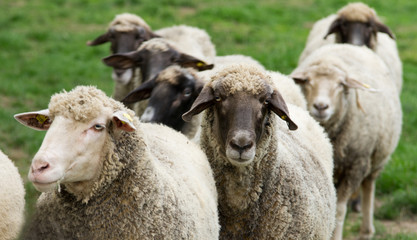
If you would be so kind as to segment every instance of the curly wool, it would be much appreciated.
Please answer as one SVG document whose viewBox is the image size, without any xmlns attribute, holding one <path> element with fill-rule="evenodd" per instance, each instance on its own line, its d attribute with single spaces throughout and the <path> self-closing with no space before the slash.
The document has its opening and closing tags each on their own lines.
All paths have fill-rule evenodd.
<svg viewBox="0 0 417 240">
<path fill-rule="evenodd" d="M 332 148 L 329 140 L 323 130 L 314 119 L 310 117 L 306 111 L 292 105 L 288 104 L 290 115 L 300 128 L 296 131 L 289 131 L 286 123 L 270 112 L 268 113 L 269 125 L 265 126 L 265 132 L 257 144 L 254 162 L 246 167 L 236 167 L 231 164 L 221 149 L 214 130 L 215 114 L 213 108 L 206 109 L 203 115 L 200 146 L 206 154 L 213 170 L 219 197 L 219 209 L 221 229 L 220 239 L 329 239 L 335 225 L 336 196 L 332 180 L 333 165 L 332 160 Z M 224 89 L 257 93 L 261 84 L 265 90 L 265 81 L 269 83 L 267 75 L 260 71 L 247 66 L 237 65 L 236 68 L 225 69 L 223 73 L 217 75 L 220 79 L 214 77 L 208 86 L 225 84 Z M 233 79 L 240 84 L 237 88 L 233 87 Z M 243 74 L 236 74 L 240 67 Z M 248 74 L 257 75 L 251 79 Z M 246 79 L 247 83 L 243 84 L 242 79 Z"/>
<path fill-rule="evenodd" d="M 337 14 L 339 17 L 345 19 L 349 21 L 367 22 L 371 20 L 375 20 L 379 21 L 376 13 L 374 9 L 371 8 L 365 4 L 360 2 L 356 2 L 358 3 L 350 3 L 344 7 L 339 10 Z"/>
<path fill-rule="evenodd" d="M 16 239 L 20 231 L 24 221 L 25 192 L 22 179 L 19 174 L 18 170 L 14 165 L 12 161 L 0 150 L 0 222 L 0 240 L 7 240 Z"/>
<path fill-rule="evenodd" d="M 144 28 L 149 32 L 151 32 L 151 29 L 149 25 L 140 17 L 134 14 L 126 13 L 122 13 L 124 14 L 120 14 L 116 15 L 112 22 L 109 25 L 109 29 L 114 27 L 117 31 L 124 32 L 128 32 L 133 30 L 138 26 L 140 26 Z"/>
<path fill-rule="evenodd" d="M 109 125 L 109 136 L 103 149 L 103 161 L 100 173 L 90 186 L 82 192 L 75 192 L 70 184 L 62 184 L 60 191 L 43 193 L 38 200 L 36 213 L 24 239 L 164 239 L 218 239 L 217 198 L 212 173 L 203 153 L 182 135 L 166 127 L 152 124 L 140 124 L 138 119 L 132 117 L 133 123 L 137 130 L 133 132 L 124 132 L 116 134 Z M 53 96 L 50 105 L 50 110 L 55 116 L 62 115 L 85 121 L 98 114 L 93 111 L 102 111 L 108 107 L 114 110 L 124 110 L 132 116 L 132 112 L 113 99 L 106 98 L 104 93 L 92 87 L 78 87 L 68 93 L 64 92 Z M 71 99 L 75 102 L 71 105 Z"/>
</svg>

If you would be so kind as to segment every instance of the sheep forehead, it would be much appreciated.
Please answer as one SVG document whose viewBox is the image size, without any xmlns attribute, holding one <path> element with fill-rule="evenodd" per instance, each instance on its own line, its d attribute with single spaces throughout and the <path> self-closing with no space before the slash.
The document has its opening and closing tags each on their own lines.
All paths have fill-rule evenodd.
<svg viewBox="0 0 417 240">
<path fill-rule="evenodd" d="M 226 94 L 234 94 L 237 92 L 247 92 L 253 95 L 259 95 L 263 93 L 267 90 L 267 85 L 273 86 L 271 78 L 264 72 L 260 69 L 256 67 L 250 65 L 244 64 L 237 64 L 226 67 L 218 72 L 213 76 L 210 84 L 215 90 L 220 88 L 224 90 Z"/>
<path fill-rule="evenodd" d="M 335 81 L 340 81 L 345 77 L 346 73 L 342 70 L 336 66 L 329 64 L 321 63 L 323 64 L 318 65 L 314 65 L 310 67 L 307 71 L 308 76 L 312 82 Z"/>
<path fill-rule="evenodd" d="M 172 85 L 178 85 L 179 83 L 180 77 L 183 76 L 187 78 L 188 79 L 196 78 L 195 70 L 188 68 L 187 69 L 183 68 L 178 65 L 172 65 L 160 72 L 157 78 L 156 77 L 156 82 L 167 82 Z"/>
<path fill-rule="evenodd" d="M 338 11 L 338 15 L 342 18 L 347 19 L 345 20 L 352 21 L 367 22 L 371 19 L 377 19 L 377 16 L 375 10 L 366 5 L 366 4 L 358 2 L 359 3 L 351 3 L 347 5 Z"/>
<path fill-rule="evenodd" d="M 151 31 L 151 29 L 149 26 L 143 19 L 136 15 L 128 13 L 125 13 L 117 15 L 116 16 L 113 21 L 109 24 L 109 28 L 114 27 L 119 31 L 123 32 L 132 31 L 135 27 L 140 26 L 144 27 L 146 30 Z"/>
<path fill-rule="evenodd" d="M 53 95 L 51 98 L 49 105 L 50 114 L 52 119 L 57 115 L 62 116 L 66 118 L 71 119 L 82 122 L 88 122 L 96 118 L 105 113 L 108 113 L 111 108 L 113 111 L 123 109 L 122 104 L 117 102 L 114 100 L 107 97 L 104 92 L 101 91 L 94 87 L 79 86 L 69 92 L 63 92 Z"/>
<path fill-rule="evenodd" d="M 139 50 L 146 49 L 153 52 L 160 52 L 167 51 L 171 48 L 172 48 L 168 43 L 168 42 L 162 39 L 156 38 L 149 40 L 144 42 L 140 47 Z"/>
</svg>

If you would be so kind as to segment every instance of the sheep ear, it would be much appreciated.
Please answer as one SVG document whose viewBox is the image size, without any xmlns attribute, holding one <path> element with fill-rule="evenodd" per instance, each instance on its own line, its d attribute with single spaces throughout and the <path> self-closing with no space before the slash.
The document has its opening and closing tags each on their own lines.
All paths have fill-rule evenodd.
<svg viewBox="0 0 417 240">
<path fill-rule="evenodd" d="M 136 130 L 136 128 L 133 123 L 133 117 L 128 114 L 127 112 L 123 111 L 118 111 L 114 113 L 113 114 L 113 121 L 118 129 L 129 132 L 132 132 Z"/>
<path fill-rule="evenodd" d="M 155 78 L 145 82 L 142 84 L 137 88 L 130 92 L 122 101 L 122 103 L 127 104 L 129 104 L 137 102 L 149 98 L 155 85 Z"/>
<path fill-rule="evenodd" d="M 184 53 L 180 53 L 180 55 L 177 61 L 178 64 L 183 67 L 190 67 L 195 69 L 199 71 L 209 70 L 213 68 L 215 66 L 212 64 L 208 64 L 201 60 L 190 55 Z"/>
<path fill-rule="evenodd" d="M 99 45 L 105 43 L 109 41 L 109 33 L 107 32 L 99 36 L 95 39 L 91 41 L 88 41 L 86 44 L 89 46 L 94 46 Z"/>
<path fill-rule="evenodd" d="M 141 52 L 139 51 L 131 51 L 133 52 L 129 52 L 120 54 L 114 54 L 110 56 L 106 57 L 102 59 L 105 64 L 111 67 L 117 68 L 120 69 L 127 69 L 132 68 L 137 66 L 138 62 L 142 61 L 141 60 Z"/>
<path fill-rule="evenodd" d="M 308 79 L 303 72 L 294 72 L 290 74 L 290 76 L 294 81 L 297 84 L 305 84 L 308 80 Z"/>
<path fill-rule="evenodd" d="M 211 87 L 207 86 L 203 88 L 191 107 L 191 109 L 187 112 L 182 115 L 183 120 L 187 122 L 190 122 L 193 116 L 198 114 L 202 112 L 204 110 L 210 107 L 214 104 L 214 96 L 213 91 Z"/>
<path fill-rule="evenodd" d="M 288 126 L 290 130 L 296 130 L 298 127 L 291 119 L 289 116 L 289 112 L 286 104 L 280 93 L 276 90 L 275 89 L 271 95 L 271 97 L 268 101 L 269 108 L 275 113 L 283 120 L 286 121 Z"/>
<path fill-rule="evenodd" d="M 353 88 L 363 90 L 371 92 L 377 92 L 380 91 L 376 89 L 371 87 L 371 86 L 365 83 L 363 83 L 359 81 L 349 77 L 346 77 L 344 81 L 342 81 L 343 85 L 348 86 L 346 87 Z"/>
<path fill-rule="evenodd" d="M 47 130 L 48 130 L 52 122 L 49 116 L 49 109 L 45 109 L 40 111 L 34 112 L 29 112 L 17 114 L 14 115 L 14 118 L 19 122 L 24 125 L 33 129 L 42 131 Z"/>
<path fill-rule="evenodd" d="M 395 40 L 396 39 L 395 36 L 389 28 L 389 27 L 382 23 L 377 21 L 376 22 L 375 20 L 374 25 L 376 28 L 378 32 L 380 32 L 388 34 L 391 38 Z"/>
<path fill-rule="evenodd" d="M 336 33 L 340 31 L 340 27 L 342 23 L 342 20 L 338 18 L 334 20 L 330 26 L 327 33 L 324 37 L 325 40 L 330 34 Z"/>
</svg>

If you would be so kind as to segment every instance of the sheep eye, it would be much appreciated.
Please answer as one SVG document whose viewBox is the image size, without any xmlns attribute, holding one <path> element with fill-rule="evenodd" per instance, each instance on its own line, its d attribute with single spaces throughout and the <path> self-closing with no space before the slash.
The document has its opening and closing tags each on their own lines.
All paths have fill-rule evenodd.
<svg viewBox="0 0 417 240">
<path fill-rule="evenodd" d="M 105 127 L 105 126 L 100 124 L 96 124 L 93 126 L 95 130 L 100 131 L 106 128 Z"/>
<path fill-rule="evenodd" d="M 184 88 L 183 95 L 184 97 L 188 97 L 191 96 L 192 91 L 191 90 L 190 88 L 186 88 L 185 90 Z"/>
<path fill-rule="evenodd" d="M 264 105 L 268 105 L 269 104 L 269 100 L 265 100 L 264 103 Z"/>
<path fill-rule="evenodd" d="M 215 101 L 220 102 L 221 100 L 222 99 L 218 96 L 215 96 Z"/>
</svg>

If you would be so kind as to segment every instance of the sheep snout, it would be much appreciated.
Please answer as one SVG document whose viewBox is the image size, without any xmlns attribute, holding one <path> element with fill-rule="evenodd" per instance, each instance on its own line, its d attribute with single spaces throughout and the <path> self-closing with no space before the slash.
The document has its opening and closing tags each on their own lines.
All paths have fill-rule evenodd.
<svg viewBox="0 0 417 240">
<path fill-rule="evenodd" d="M 243 130 L 239 130 L 231 134 L 231 136 L 227 142 L 226 153 L 227 157 L 230 159 L 232 164 L 237 165 L 246 165 L 250 163 L 254 159 L 256 146 L 255 141 L 255 134 L 249 131 Z"/>
</svg>

